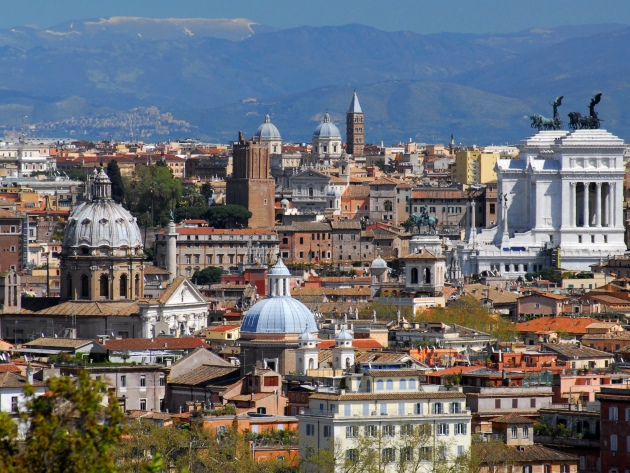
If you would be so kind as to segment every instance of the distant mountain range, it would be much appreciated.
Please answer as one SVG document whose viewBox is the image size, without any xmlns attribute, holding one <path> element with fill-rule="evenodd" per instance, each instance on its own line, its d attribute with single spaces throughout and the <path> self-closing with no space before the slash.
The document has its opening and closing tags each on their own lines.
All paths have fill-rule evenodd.
<svg viewBox="0 0 630 473">
<path fill-rule="evenodd" d="M 46 30 L 26 27 L 0 31 L 0 126 L 19 129 L 23 119 L 32 127 L 31 134 L 66 135 L 88 138 L 142 136 L 149 140 L 181 137 L 182 130 L 206 140 L 225 141 L 236 138 L 239 129 L 251 135 L 269 112 L 286 141 L 307 142 L 323 114 L 328 110 L 344 135 L 345 112 L 356 87 L 366 116 L 366 141 L 391 143 L 396 141 L 445 142 L 453 132 L 457 142 L 481 144 L 515 142 L 531 134 L 529 114 L 551 115 L 550 101 L 563 94 L 562 116 L 573 110 L 586 114 L 590 96 L 599 90 L 604 93 L 598 112 L 608 130 L 626 139 L 630 125 L 630 27 L 623 25 L 568 26 L 497 35 L 447 34 L 425 35 L 407 32 L 385 32 L 361 25 L 277 30 L 246 20 L 117 18 L 73 21 Z M 128 112 L 119 129 L 112 125 L 111 117 Z M 155 127 L 147 125 L 146 117 L 167 115 Z M 134 113 L 147 108 L 152 111 L 134 125 Z"/>
</svg>

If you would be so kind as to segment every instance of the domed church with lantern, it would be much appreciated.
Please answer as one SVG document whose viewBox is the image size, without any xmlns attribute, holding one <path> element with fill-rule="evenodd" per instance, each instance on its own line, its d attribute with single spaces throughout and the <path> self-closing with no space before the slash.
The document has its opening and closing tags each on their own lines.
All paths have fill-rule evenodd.
<svg viewBox="0 0 630 473">
<path fill-rule="evenodd" d="M 247 311 L 242 323 L 239 342 L 241 349 L 241 369 L 244 374 L 249 373 L 255 368 L 271 369 L 282 374 L 288 374 L 296 371 L 296 351 L 300 346 L 300 336 L 304 337 L 305 332 L 314 339 L 318 330 L 314 314 L 302 303 L 290 295 L 290 272 L 280 258 L 268 271 L 268 293 L 266 298 L 256 303 Z"/>
<path fill-rule="evenodd" d="M 160 335 L 175 336 L 189 335 L 207 326 L 208 303 L 192 283 L 183 277 L 175 278 L 160 297 L 153 299 L 144 297 L 144 280 L 145 258 L 141 233 L 135 218 L 126 209 L 111 198 L 111 181 L 101 167 L 88 181 L 87 199 L 71 212 L 65 230 L 60 257 L 60 297 L 17 299 L 12 307 L 6 305 L 0 315 L 3 329 L 2 338 L 22 342 L 42 336 L 50 337 L 61 336 L 89 339 L 105 336 L 128 338 L 152 338 Z"/>
</svg>

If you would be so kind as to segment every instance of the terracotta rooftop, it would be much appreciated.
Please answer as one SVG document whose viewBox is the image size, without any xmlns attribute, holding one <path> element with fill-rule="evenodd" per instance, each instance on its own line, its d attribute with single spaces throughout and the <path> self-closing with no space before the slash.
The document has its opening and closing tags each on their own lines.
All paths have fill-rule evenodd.
<svg viewBox="0 0 630 473">
<path fill-rule="evenodd" d="M 370 190 L 369 186 L 363 185 L 355 185 L 353 186 L 349 186 L 344 192 L 342 196 L 344 198 L 369 198 Z"/>
<path fill-rule="evenodd" d="M 145 275 L 170 275 L 170 272 L 167 270 L 151 264 L 146 264 L 145 267 L 144 271 Z"/>
<path fill-rule="evenodd" d="M 548 351 L 551 351 L 568 360 L 599 358 L 606 358 L 610 359 L 614 356 L 610 353 L 587 347 L 564 344 L 543 344 L 543 348 Z"/>
<path fill-rule="evenodd" d="M 92 343 L 92 340 L 86 339 L 75 339 L 61 338 L 43 337 L 31 341 L 25 344 L 25 346 L 30 347 L 43 347 L 66 348 L 78 348 L 88 344 Z"/>
<path fill-rule="evenodd" d="M 214 332 L 218 333 L 231 331 L 232 330 L 238 329 L 241 327 L 234 325 L 219 325 L 221 326 L 216 326 L 208 328 L 207 332 Z"/>
<path fill-rule="evenodd" d="M 533 424 L 536 422 L 529 418 L 512 413 L 505 415 L 501 416 L 491 419 L 491 422 L 511 424 Z"/>
<path fill-rule="evenodd" d="M 139 312 L 138 304 L 134 301 L 116 302 L 104 301 L 100 302 L 90 301 L 68 301 L 59 303 L 59 298 L 24 298 L 22 305 L 21 314 L 56 315 L 68 316 L 72 315 L 81 317 L 86 316 L 132 316 Z"/>
<path fill-rule="evenodd" d="M 380 349 L 385 348 L 379 342 L 373 339 L 353 339 L 352 344 L 354 348 L 361 349 Z M 319 346 L 320 349 L 329 349 L 335 347 L 335 340 L 321 340 Z"/>
<path fill-rule="evenodd" d="M 6 371 L 0 374 L 0 388 L 18 388 L 23 389 L 27 385 L 27 381 L 26 377 L 11 371 Z M 36 380 L 33 380 L 32 386 L 45 386 L 44 382 Z"/>
<path fill-rule="evenodd" d="M 275 231 L 264 229 L 219 229 L 212 227 L 177 227 L 176 230 L 178 234 L 183 235 L 276 235 Z M 159 234 L 165 234 L 164 229 Z"/>
<path fill-rule="evenodd" d="M 160 296 L 157 300 L 157 302 L 164 304 L 170 299 L 184 281 L 186 278 L 183 276 L 178 276 L 169 284 L 164 292 Z"/>
<path fill-rule="evenodd" d="M 169 381 L 169 384 L 180 384 L 189 385 L 210 384 L 214 382 L 221 383 L 226 383 L 230 384 L 239 379 L 240 369 L 241 368 L 230 366 L 203 365 L 190 372 L 184 374 Z"/>
<path fill-rule="evenodd" d="M 598 320 L 588 317 L 579 317 L 575 318 L 571 317 L 541 317 L 539 318 L 516 324 L 516 331 L 528 333 L 530 332 L 547 331 L 562 332 L 573 335 L 582 335 L 587 333 L 587 326 L 597 321 Z"/>
<path fill-rule="evenodd" d="M 555 462 L 564 462 L 569 461 L 577 463 L 579 459 L 575 456 L 547 448 L 540 445 L 531 445 L 519 447 L 513 446 L 508 446 L 503 444 L 487 443 L 482 442 L 478 444 L 478 460 L 481 464 L 488 463 L 496 463 L 496 458 L 501 458 L 505 464 Z M 500 453 L 496 451 L 500 448 Z"/>
</svg>

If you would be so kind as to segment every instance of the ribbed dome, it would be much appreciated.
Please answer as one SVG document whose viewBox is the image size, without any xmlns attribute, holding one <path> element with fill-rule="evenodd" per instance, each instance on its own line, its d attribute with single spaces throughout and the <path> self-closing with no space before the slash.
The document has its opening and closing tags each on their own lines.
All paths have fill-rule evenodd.
<svg viewBox="0 0 630 473">
<path fill-rule="evenodd" d="M 281 140 L 281 136 L 278 129 L 275 125 L 271 123 L 268 113 L 265 118 L 265 122 L 259 126 L 254 136 L 260 138 L 267 140 Z"/>
<path fill-rule="evenodd" d="M 299 343 L 300 342 L 313 342 L 317 340 L 317 339 L 307 328 L 298 338 Z"/>
<path fill-rule="evenodd" d="M 384 260 L 379 256 L 376 256 L 378 257 L 374 260 L 373 261 L 371 265 L 372 268 L 386 268 L 388 267 L 386 261 Z"/>
<path fill-rule="evenodd" d="M 268 274 L 268 275 L 273 276 L 290 276 L 291 274 L 287 267 L 286 266 L 283 262 L 281 258 L 279 258 L 277 262 L 269 269 Z"/>
<path fill-rule="evenodd" d="M 326 113 L 324 117 L 323 121 L 316 129 L 313 134 L 314 137 L 326 137 L 337 138 L 341 139 L 341 136 L 338 127 L 332 123 L 329 113 Z"/>
<path fill-rule="evenodd" d="M 241 332 L 259 333 L 301 333 L 305 332 L 307 328 L 313 332 L 317 331 L 317 325 L 313 314 L 304 304 L 291 297 L 271 297 L 258 302 L 248 310 L 243 320 L 241 328 Z"/>
<path fill-rule="evenodd" d="M 141 233 L 135 218 L 125 209 L 110 198 L 111 190 L 111 182 L 102 168 L 94 180 L 94 187 L 93 191 L 94 199 L 90 202 L 85 202 L 80 205 L 70 214 L 64 235 L 62 250 L 67 254 L 80 247 L 89 248 L 108 247 L 110 249 L 125 247 L 141 250 L 143 245 Z"/>
<path fill-rule="evenodd" d="M 342 341 L 344 341 L 353 340 L 353 336 L 343 327 L 339 333 L 335 336 L 335 340 Z"/>
</svg>

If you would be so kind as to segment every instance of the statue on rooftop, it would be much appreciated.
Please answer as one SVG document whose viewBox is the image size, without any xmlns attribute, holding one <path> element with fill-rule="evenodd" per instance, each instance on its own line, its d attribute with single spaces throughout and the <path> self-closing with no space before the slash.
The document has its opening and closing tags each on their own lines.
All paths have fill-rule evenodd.
<svg viewBox="0 0 630 473">
<path fill-rule="evenodd" d="M 548 118 L 538 114 L 531 115 L 530 118 L 532 120 L 531 127 L 539 130 L 537 131 L 546 130 L 558 130 L 562 129 L 563 125 L 562 121 L 559 116 L 558 109 L 562 102 L 563 96 L 559 96 L 554 100 L 555 101 L 551 104 L 553 108 L 553 118 Z"/>
<path fill-rule="evenodd" d="M 568 115 L 570 119 L 569 128 L 573 130 L 582 129 L 599 129 L 601 125 L 601 121 L 598 116 L 597 112 L 595 111 L 595 107 L 601 100 L 602 93 L 596 93 L 591 99 L 589 106 L 589 116 L 583 116 L 578 112 L 570 112 Z"/>
</svg>

